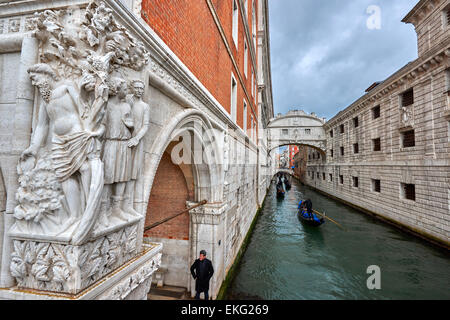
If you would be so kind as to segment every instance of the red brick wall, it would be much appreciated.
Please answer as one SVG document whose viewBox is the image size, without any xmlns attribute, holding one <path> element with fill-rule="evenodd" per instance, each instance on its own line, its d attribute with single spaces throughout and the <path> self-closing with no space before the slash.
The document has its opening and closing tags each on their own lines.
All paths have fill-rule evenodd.
<svg viewBox="0 0 450 320">
<path fill-rule="evenodd" d="M 252 99 L 251 61 L 250 50 L 248 50 L 248 65 L 247 78 L 244 74 L 244 28 L 239 7 L 238 46 L 237 51 L 232 36 L 232 0 L 211 0 L 214 6 L 235 60 L 242 76 L 244 83 L 243 87 L 240 82 L 224 43 L 207 4 L 206 0 L 144 0 L 142 4 L 142 17 L 166 44 L 209 91 L 225 109 L 229 114 L 231 110 L 231 74 L 232 70 L 238 83 L 237 102 L 237 123 L 242 129 L 243 125 L 243 113 L 244 87 L 245 85 L 251 101 L 246 98 L 247 104 L 247 127 L 251 125 L 250 116 L 252 110 L 250 106 L 252 103 L 255 113 L 257 112 L 257 93 Z M 251 0 L 249 4 L 248 13 L 249 25 L 251 34 Z M 257 119 L 256 113 L 253 118 Z M 248 43 L 249 47 L 253 43 Z"/>
<path fill-rule="evenodd" d="M 180 168 L 171 161 L 170 155 L 164 153 L 159 165 L 153 184 L 147 209 L 145 226 L 152 224 L 186 209 L 186 201 L 189 200 L 189 193 L 185 178 Z M 174 239 L 189 240 L 189 214 L 186 213 L 145 232 L 144 237 L 156 237 Z"/>
<path fill-rule="evenodd" d="M 307 159 L 307 151 L 308 147 L 304 146 L 301 146 L 294 159 L 294 163 L 296 167 L 294 170 L 295 175 L 301 179 L 302 180 L 304 180 L 306 171 Z"/>
</svg>

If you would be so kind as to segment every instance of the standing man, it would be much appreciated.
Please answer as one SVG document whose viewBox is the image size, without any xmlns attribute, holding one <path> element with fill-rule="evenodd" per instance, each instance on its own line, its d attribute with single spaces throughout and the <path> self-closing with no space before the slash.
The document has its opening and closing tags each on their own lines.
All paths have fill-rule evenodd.
<svg viewBox="0 0 450 320">
<path fill-rule="evenodd" d="M 132 136 L 134 125 L 131 105 L 126 101 L 127 89 L 127 84 L 125 80 L 117 77 L 111 79 L 110 97 L 106 109 L 106 113 L 104 119 L 105 129 L 105 142 L 103 147 L 102 158 L 104 165 L 104 186 L 112 189 L 112 216 L 121 220 L 127 221 L 129 217 L 126 205 L 124 205 L 124 195 L 126 184 L 131 180 L 132 168 L 132 149 L 128 144 Z"/>
<path fill-rule="evenodd" d="M 144 162 L 144 144 L 142 140 L 149 129 L 150 119 L 150 107 L 143 99 L 145 88 L 144 82 L 140 80 L 132 81 L 133 95 L 130 99 L 130 103 L 132 107 L 132 114 L 134 125 L 134 129 L 132 134 L 132 138 L 128 141 L 128 147 L 130 147 L 132 151 L 132 164 L 131 179 L 127 186 L 125 201 L 129 209 L 128 210 L 136 215 L 140 215 L 134 209 L 134 197 L 136 180 L 142 175 L 142 169 Z"/>
<path fill-rule="evenodd" d="M 200 299 L 200 293 L 204 291 L 205 300 L 209 300 L 209 294 L 208 296 L 209 288 L 209 281 L 213 274 L 214 270 L 212 264 L 210 260 L 206 258 L 206 251 L 201 249 L 199 259 L 195 260 L 193 264 L 190 269 L 193 277 L 196 280 L 196 284 L 195 288 L 196 292 L 195 299 Z"/>
</svg>

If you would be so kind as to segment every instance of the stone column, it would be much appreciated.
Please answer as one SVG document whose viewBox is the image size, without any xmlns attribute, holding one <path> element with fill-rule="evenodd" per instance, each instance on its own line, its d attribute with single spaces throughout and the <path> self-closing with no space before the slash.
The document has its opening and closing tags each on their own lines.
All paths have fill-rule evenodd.
<svg viewBox="0 0 450 320">
<path fill-rule="evenodd" d="M 18 185 L 16 168 L 21 152 L 27 148 L 30 142 L 30 138 L 32 129 L 32 124 L 34 100 L 34 89 L 27 73 L 27 69 L 38 61 L 38 40 L 30 35 L 26 35 L 22 41 L 22 46 L 17 87 L 17 92 L 12 143 L 12 156 L 7 160 L 7 169 L 9 173 L 6 183 L 7 193 L 7 198 L 5 215 L 4 220 L 4 238 L 3 243 L 1 272 L 0 283 L 0 287 L 8 287 L 14 285 L 14 280 L 11 276 L 9 270 L 9 265 L 12 243 L 8 235 L 8 231 L 13 223 L 13 219 L 12 214 L 16 205 L 15 195 Z"/>
</svg>

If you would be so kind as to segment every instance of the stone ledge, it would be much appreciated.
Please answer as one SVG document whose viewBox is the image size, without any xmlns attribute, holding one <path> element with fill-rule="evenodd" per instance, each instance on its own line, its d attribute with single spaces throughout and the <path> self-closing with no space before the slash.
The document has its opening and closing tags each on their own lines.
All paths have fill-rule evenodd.
<svg viewBox="0 0 450 320">
<path fill-rule="evenodd" d="M 8 288 L 0 288 L 0 300 L 101 300 L 119 300 L 126 299 L 139 288 L 147 286 L 150 288 L 151 279 L 153 274 L 159 267 L 161 260 L 161 256 L 162 244 L 156 243 L 143 244 L 143 252 L 139 255 L 121 267 L 111 273 L 76 295 L 67 294 L 36 290 L 30 290 L 20 289 L 16 287 Z M 147 292 L 143 290 L 143 297 L 132 297 L 145 299 Z"/>
</svg>

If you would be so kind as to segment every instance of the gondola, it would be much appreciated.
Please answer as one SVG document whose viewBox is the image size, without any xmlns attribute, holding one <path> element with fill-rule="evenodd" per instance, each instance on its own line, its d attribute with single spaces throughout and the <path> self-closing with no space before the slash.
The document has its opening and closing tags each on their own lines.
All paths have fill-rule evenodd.
<svg viewBox="0 0 450 320">
<path fill-rule="evenodd" d="M 301 200 L 298 206 L 298 216 L 299 220 L 311 226 L 317 227 L 323 224 L 325 221 L 323 217 L 318 217 L 315 213 L 309 214 L 307 212 L 304 208 L 302 211 L 301 206 L 303 200 Z"/>
<path fill-rule="evenodd" d="M 285 192 L 282 186 L 277 186 L 276 190 L 277 194 L 277 198 L 284 198 Z"/>
<path fill-rule="evenodd" d="M 288 179 L 285 179 L 284 183 L 285 185 L 286 190 L 290 190 L 291 189 L 291 185 Z"/>
</svg>

